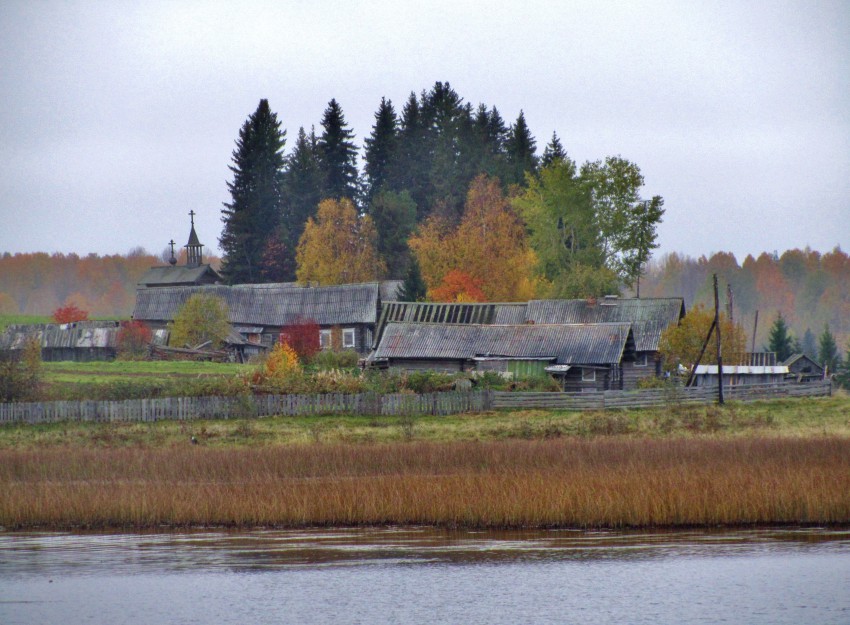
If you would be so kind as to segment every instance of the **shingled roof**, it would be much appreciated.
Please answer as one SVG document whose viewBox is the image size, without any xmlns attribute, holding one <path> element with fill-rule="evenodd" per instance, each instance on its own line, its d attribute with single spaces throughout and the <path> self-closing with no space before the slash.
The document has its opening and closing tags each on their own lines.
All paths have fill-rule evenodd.
<svg viewBox="0 0 850 625">
<path fill-rule="evenodd" d="M 292 324 L 299 317 L 313 319 L 320 325 L 375 324 L 378 312 L 379 282 L 319 287 L 306 287 L 296 286 L 291 283 L 228 286 L 212 285 L 193 287 L 168 287 L 138 290 L 133 318 L 138 320 L 152 322 L 164 322 L 173 320 L 178 310 L 193 294 L 202 293 L 219 297 L 227 303 L 230 313 L 230 321 L 235 324 L 278 327 Z"/>
<path fill-rule="evenodd" d="M 631 322 L 637 351 L 657 351 L 662 331 L 668 326 L 677 324 L 685 313 L 684 299 L 680 298 L 657 298 L 643 299 L 621 298 L 602 298 L 598 300 L 533 300 L 528 302 L 526 313 L 527 321 L 537 324 L 584 324 L 622 322 Z"/>
<path fill-rule="evenodd" d="M 373 356 L 375 360 L 400 359 L 465 360 L 477 357 L 540 358 L 552 358 L 559 364 L 615 364 L 620 362 L 626 350 L 634 350 L 634 341 L 629 323 L 574 324 L 568 325 L 481 325 L 389 322 L 386 327 L 382 338 Z"/>
<path fill-rule="evenodd" d="M 158 287 L 199 285 L 220 282 L 222 278 L 209 264 L 193 266 L 181 265 L 152 267 L 140 278 L 138 286 L 151 288 Z"/>
</svg>

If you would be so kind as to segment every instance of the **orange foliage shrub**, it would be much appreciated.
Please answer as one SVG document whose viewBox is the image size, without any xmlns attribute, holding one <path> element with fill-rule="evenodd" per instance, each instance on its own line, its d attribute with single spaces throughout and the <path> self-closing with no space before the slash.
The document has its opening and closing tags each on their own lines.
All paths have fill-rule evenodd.
<svg viewBox="0 0 850 625">
<path fill-rule="evenodd" d="M 79 309 L 75 304 L 72 303 L 67 305 L 58 307 L 52 314 L 54 321 L 61 324 L 88 320 L 88 311 Z"/>
<path fill-rule="evenodd" d="M 481 287 L 481 281 L 460 270 L 452 269 L 447 273 L 438 287 L 430 291 L 429 295 L 433 301 L 456 302 L 482 302 L 487 301 L 487 297 Z"/>
</svg>

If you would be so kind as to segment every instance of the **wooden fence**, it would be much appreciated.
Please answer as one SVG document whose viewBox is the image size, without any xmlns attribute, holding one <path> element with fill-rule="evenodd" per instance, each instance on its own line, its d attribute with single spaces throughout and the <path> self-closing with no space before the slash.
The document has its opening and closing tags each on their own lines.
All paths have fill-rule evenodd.
<svg viewBox="0 0 850 625">
<path fill-rule="evenodd" d="M 600 410 L 624 408 L 658 407 L 688 403 L 708 404 L 717 400 L 717 387 L 672 387 L 671 388 L 622 391 L 589 392 L 577 394 L 557 393 L 524 393 L 494 392 L 491 405 L 493 409 L 524 408 L 535 408 L 569 410 Z M 814 397 L 831 395 L 832 389 L 831 382 L 827 381 L 808 384 L 781 384 L 724 386 L 724 400 L 729 401 L 750 401 L 782 397 Z"/>
<path fill-rule="evenodd" d="M 278 415 L 293 416 L 345 414 L 397 416 L 442 415 L 478 412 L 494 409 L 525 408 L 543 408 L 566 410 L 597 410 L 661 406 L 685 403 L 710 403 L 716 400 L 716 389 L 701 387 L 569 394 L 565 393 L 525 393 L 474 391 L 420 394 L 399 393 L 382 395 L 376 394 L 266 395 L 234 397 L 194 397 L 143 399 L 118 401 L 68 401 L 0 404 L 0 423 L 47 423 L 65 421 L 118 422 L 150 422 L 162 420 L 220 419 Z M 743 401 L 779 397 L 807 397 L 831 395 L 831 384 L 827 382 L 811 384 L 761 385 L 725 387 L 725 397 L 731 401 Z"/>
</svg>

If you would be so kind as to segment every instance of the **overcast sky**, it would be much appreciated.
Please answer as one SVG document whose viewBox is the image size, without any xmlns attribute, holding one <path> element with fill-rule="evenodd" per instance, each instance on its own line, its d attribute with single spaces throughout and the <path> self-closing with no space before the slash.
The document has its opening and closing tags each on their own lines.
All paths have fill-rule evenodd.
<svg viewBox="0 0 850 625">
<path fill-rule="evenodd" d="M 580 163 L 618 154 L 639 164 L 646 181 L 644 196 L 663 195 L 666 208 L 657 254 L 677 251 L 693 256 L 731 250 L 741 263 L 747 254 L 809 246 L 817 250 L 850 249 L 850 4 L 847 0 L 738 2 L 464 2 L 395 1 L 155 2 L 1 0 L 0 19 L 0 252 L 125 253 L 138 245 L 158 254 L 172 237 L 182 246 L 188 237 L 188 211 L 194 209 L 200 241 L 217 251 L 231 155 L 240 126 L 265 97 L 288 131 L 287 152 L 292 148 L 299 126 L 317 126 L 330 98 L 337 98 L 360 146 L 370 132 L 381 96 L 389 97 L 399 111 L 408 94 L 447 80 L 468 103 L 495 105 L 509 123 L 523 110 L 541 151 L 556 130 L 570 156 Z"/>
</svg>

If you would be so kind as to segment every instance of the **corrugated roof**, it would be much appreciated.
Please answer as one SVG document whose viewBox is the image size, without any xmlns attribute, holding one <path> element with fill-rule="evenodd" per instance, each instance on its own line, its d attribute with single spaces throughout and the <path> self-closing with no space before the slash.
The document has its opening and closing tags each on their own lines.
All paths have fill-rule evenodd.
<svg viewBox="0 0 850 625">
<path fill-rule="evenodd" d="M 116 321 L 89 321 L 64 324 L 13 324 L 8 326 L 0 336 L 0 349 L 6 350 L 10 349 L 14 350 L 23 349 L 28 339 L 35 338 L 43 348 L 115 348 L 120 324 Z"/>
<path fill-rule="evenodd" d="M 620 362 L 624 351 L 633 340 L 629 323 L 562 325 L 489 325 L 400 323 L 392 322 L 387 324 L 382 338 L 374 355 L 374 359 L 427 359 L 448 360 L 469 359 L 479 356 L 500 356 L 520 358 L 553 358 L 558 364 L 611 364 Z"/>
<path fill-rule="evenodd" d="M 380 296 L 382 302 L 393 301 L 399 297 L 399 293 L 404 282 L 403 280 L 384 280 L 380 282 Z"/>
<path fill-rule="evenodd" d="M 665 328 L 678 322 L 685 312 L 683 298 L 602 298 L 597 300 L 533 300 L 527 303 L 527 320 L 537 324 L 560 324 L 593 323 L 628 322 L 632 324 L 637 351 L 657 351 L 661 333 Z"/>
<path fill-rule="evenodd" d="M 235 324 L 271 326 L 282 326 L 291 324 L 299 317 L 315 320 L 320 325 L 374 324 L 377 318 L 379 283 L 369 283 L 320 287 L 301 287 L 290 284 L 238 285 L 234 286 L 214 285 L 190 287 L 169 287 L 137 290 L 136 306 L 133 315 L 134 319 L 145 321 L 171 321 L 181 306 L 195 293 L 210 294 L 221 298 L 227 303 L 230 313 L 230 321 Z"/>
</svg>

